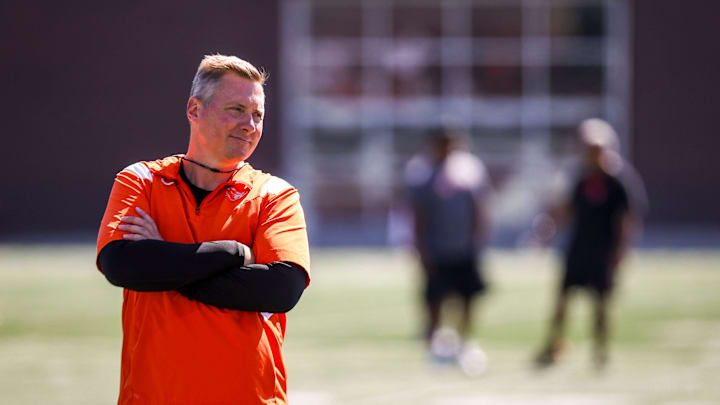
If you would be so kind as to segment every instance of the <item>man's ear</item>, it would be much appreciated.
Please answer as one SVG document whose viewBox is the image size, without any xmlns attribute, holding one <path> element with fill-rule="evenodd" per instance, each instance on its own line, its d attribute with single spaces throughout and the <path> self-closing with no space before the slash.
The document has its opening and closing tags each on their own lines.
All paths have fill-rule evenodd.
<svg viewBox="0 0 720 405">
<path fill-rule="evenodd" d="M 198 120 L 200 111 L 202 108 L 202 104 L 199 99 L 195 97 L 191 97 L 188 101 L 186 109 L 186 114 L 189 121 L 194 122 Z"/>
</svg>

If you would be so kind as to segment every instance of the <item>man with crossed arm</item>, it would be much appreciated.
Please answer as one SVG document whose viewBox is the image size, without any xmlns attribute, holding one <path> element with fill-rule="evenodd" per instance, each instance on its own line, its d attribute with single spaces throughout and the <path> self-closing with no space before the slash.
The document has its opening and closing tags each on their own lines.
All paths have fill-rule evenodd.
<svg viewBox="0 0 720 405">
<path fill-rule="evenodd" d="M 97 266 L 112 284 L 124 288 L 122 365 L 119 404 L 287 404 L 286 372 L 281 350 L 285 332 L 286 314 L 298 301 L 309 281 L 309 253 L 305 222 L 297 190 L 283 180 L 252 168 L 245 160 L 253 153 L 262 135 L 264 112 L 264 90 L 265 74 L 246 61 L 231 56 L 213 55 L 204 57 L 195 76 L 186 112 L 191 128 L 187 154 L 131 164 L 116 176 L 99 232 L 97 248 Z"/>
</svg>

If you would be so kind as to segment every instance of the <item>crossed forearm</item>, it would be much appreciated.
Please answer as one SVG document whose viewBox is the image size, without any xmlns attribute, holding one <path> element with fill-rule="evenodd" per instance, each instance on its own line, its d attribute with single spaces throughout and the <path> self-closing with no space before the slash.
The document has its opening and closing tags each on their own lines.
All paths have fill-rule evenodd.
<svg viewBox="0 0 720 405">
<path fill-rule="evenodd" d="M 223 308 L 251 311 L 274 312 L 287 312 L 296 304 L 305 288 L 307 277 L 303 268 L 292 263 L 276 262 L 265 265 L 242 266 L 245 261 L 243 245 L 233 241 L 215 241 L 196 244 L 184 244 L 145 239 L 137 241 L 124 240 L 111 242 L 103 248 L 98 256 L 98 263 L 107 279 L 114 285 L 140 292 L 177 290 L 186 297 L 203 303 Z"/>
<path fill-rule="evenodd" d="M 225 270 L 205 279 L 191 283 L 178 289 L 187 298 L 218 307 L 239 310 L 278 313 L 285 313 L 292 309 L 299 300 L 305 288 L 307 280 L 307 274 L 303 268 L 293 263 L 287 262 L 275 262 L 268 264 L 255 264 L 244 267 Z"/>
<path fill-rule="evenodd" d="M 108 243 L 98 255 L 98 265 L 109 282 L 114 285 L 137 291 L 160 291 L 173 290 L 188 284 L 208 277 L 222 270 L 243 266 L 245 262 L 243 246 L 235 241 L 227 240 L 206 242 L 194 244 L 185 244 L 146 239 L 137 241 L 121 240 Z"/>
</svg>

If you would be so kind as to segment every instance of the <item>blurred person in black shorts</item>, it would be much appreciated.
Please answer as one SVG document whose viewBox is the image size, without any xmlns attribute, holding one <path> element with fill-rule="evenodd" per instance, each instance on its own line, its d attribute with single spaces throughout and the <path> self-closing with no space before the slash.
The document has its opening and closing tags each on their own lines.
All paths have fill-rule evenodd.
<svg viewBox="0 0 720 405">
<path fill-rule="evenodd" d="M 431 132 L 426 153 L 417 155 L 408 162 L 405 173 L 408 199 L 412 214 L 414 246 L 419 257 L 425 281 L 424 304 L 426 319 L 424 334 L 434 360 L 452 360 L 464 350 L 460 345 L 459 338 L 468 339 L 472 332 L 472 311 L 474 298 L 486 288 L 478 258 L 486 241 L 488 230 L 486 204 L 491 188 L 485 168 L 480 160 L 462 147 L 461 134 L 445 129 L 438 129 Z M 452 294 L 460 296 L 461 308 L 458 342 L 453 343 L 445 330 L 444 336 L 437 336 L 441 320 L 441 308 L 444 301 Z M 439 345 L 433 345 L 433 340 L 439 341 Z"/>
<path fill-rule="evenodd" d="M 630 166 L 622 159 L 617 151 L 617 136 L 613 128 L 605 121 L 598 119 L 590 119 L 582 122 L 578 128 L 583 151 L 583 161 L 569 194 L 560 202 L 554 206 L 538 227 L 545 233 L 557 223 L 570 222 L 570 236 L 565 255 L 564 270 L 559 287 L 547 342 L 536 358 L 537 366 L 547 366 L 555 363 L 562 348 L 568 302 L 571 291 L 579 288 L 589 291 L 594 303 L 594 363 L 601 368 L 608 361 L 608 306 L 614 287 L 618 267 L 625 255 L 630 237 L 639 222 L 639 211 L 643 210 L 644 189 Z"/>
</svg>

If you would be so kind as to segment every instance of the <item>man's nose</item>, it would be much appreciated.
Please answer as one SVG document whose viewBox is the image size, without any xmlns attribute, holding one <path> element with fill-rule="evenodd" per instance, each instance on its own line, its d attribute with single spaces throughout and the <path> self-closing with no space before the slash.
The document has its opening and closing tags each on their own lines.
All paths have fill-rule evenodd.
<svg viewBox="0 0 720 405">
<path fill-rule="evenodd" d="M 241 119 L 240 125 L 243 130 L 247 132 L 252 132 L 256 129 L 256 124 L 251 114 L 247 113 L 249 114 L 244 114 L 242 118 Z"/>
</svg>

